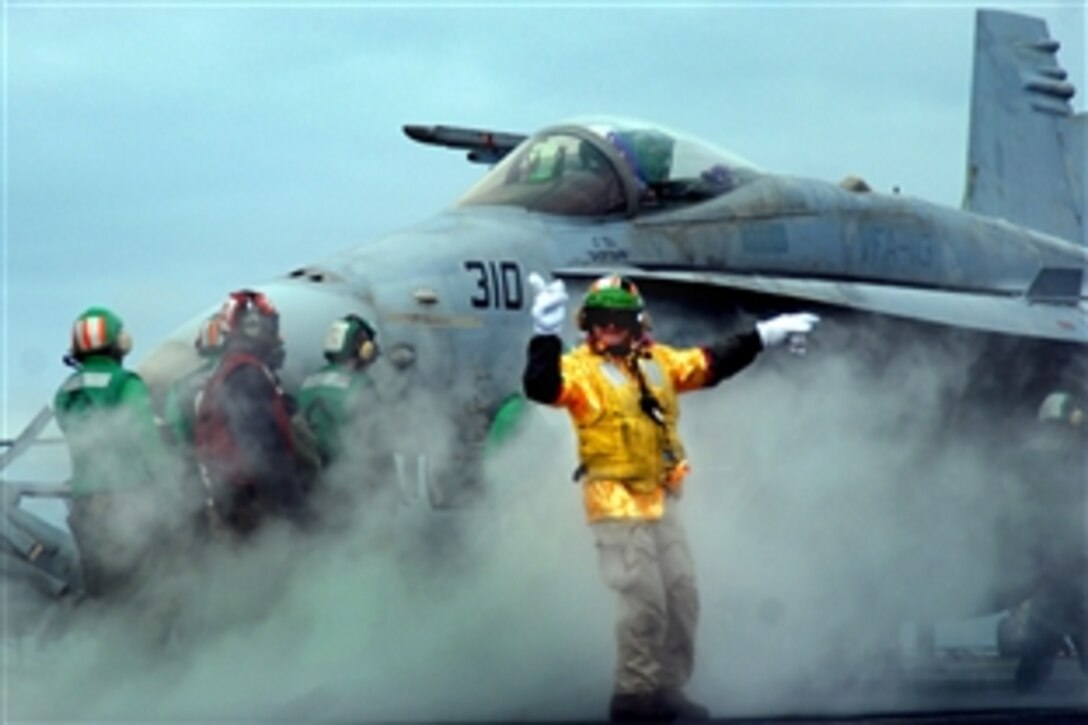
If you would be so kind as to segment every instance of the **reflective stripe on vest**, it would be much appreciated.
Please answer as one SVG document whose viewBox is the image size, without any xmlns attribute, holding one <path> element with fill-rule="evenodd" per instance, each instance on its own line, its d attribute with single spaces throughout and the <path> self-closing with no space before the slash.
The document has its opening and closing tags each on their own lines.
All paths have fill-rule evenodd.
<svg viewBox="0 0 1088 725">
<path fill-rule="evenodd" d="M 664 372 L 656 360 L 652 359 L 639 358 L 638 363 L 643 375 L 646 377 L 649 384 L 659 388 L 665 386 L 666 382 L 666 378 Z"/>
<path fill-rule="evenodd" d="M 655 359 L 639 358 L 637 364 L 650 385 L 660 388 L 666 384 L 666 379 L 663 371 Z M 628 376 L 615 363 L 608 359 L 603 359 L 600 365 L 601 369 L 605 376 L 613 385 L 621 387 L 629 382 Z"/>
<path fill-rule="evenodd" d="M 604 377 L 610 381 L 615 387 L 621 387 L 628 384 L 629 380 L 625 373 L 614 363 L 611 360 L 605 359 L 600 363 L 600 370 L 604 373 Z"/>
<path fill-rule="evenodd" d="M 65 383 L 62 388 L 64 392 L 74 392 L 81 389 L 90 388 L 100 389 L 109 387 L 114 374 L 106 372 L 80 372 L 68 379 Z"/>
<path fill-rule="evenodd" d="M 318 387 L 330 387 L 342 389 L 347 389 L 352 384 L 352 377 L 343 371 L 337 370 L 331 370 L 313 374 L 303 382 L 301 389 L 310 389 Z"/>
<path fill-rule="evenodd" d="M 137 377 L 134 373 L 119 367 L 115 370 L 109 371 L 83 370 L 74 374 L 62 384 L 55 402 L 59 417 L 65 417 L 69 414 L 74 414 L 89 407 L 100 408 L 113 408 L 119 404 L 124 386 L 130 378 Z"/>
</svg>

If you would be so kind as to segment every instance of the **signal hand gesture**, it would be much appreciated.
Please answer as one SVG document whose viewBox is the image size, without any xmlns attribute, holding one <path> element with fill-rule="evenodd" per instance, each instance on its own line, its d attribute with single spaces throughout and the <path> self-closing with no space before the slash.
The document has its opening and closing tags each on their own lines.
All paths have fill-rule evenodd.
<svg viewBox="0 0 1088 725">
<path fill-rule="evenodd" d="M 807 335 L 813 331 L 820 318 L 812 313 L 798 313 L 794 314 L 782 314 L 768 320 L 756 323 L 756 328 L 764 348 L 776 347 L 788 342 L 789 351 L 798 355 L 804 355 L 807 351 Z"/>
<path fill-rule="evenodd" d="M 542 276 L 535 272 L 531 272 L 528 277 L 528 281 L 534 293 L 534 299 L 532 307 L 533 325 L 534 334 L 541 335 L 558 335 L 566 315 L 566 304 L 568 297 L 564 283 L 560 278 L 547 283 Z"/>
</svg>

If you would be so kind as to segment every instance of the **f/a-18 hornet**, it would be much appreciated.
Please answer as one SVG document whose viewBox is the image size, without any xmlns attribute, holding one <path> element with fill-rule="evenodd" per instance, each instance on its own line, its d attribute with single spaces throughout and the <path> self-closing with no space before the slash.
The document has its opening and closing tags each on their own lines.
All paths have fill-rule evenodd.
<svg viewBox="0 0 1088 725">
<path fill-rule="evenodd" d="M 269 296 L 280 310 L 288 387 L 319 365 L 322 339 L 330 321 L 352 312 L 374 323 L 384 351 L 382 393 L 393 409 L 417 392 L 439 392 L 452 441 L 421 437 L 401 467 L 424 480 L 423 490 L 434 507 L 465 505 L 475 499 L 473 476 L 489 423 L 504 401 L 519 393 L 526 341 L 530 337 L 528 273 L 536 271 L 565 279 L 575 289 L 604 272 L 618 271 L 637 281 L 659 327 L 670 327 L 670 343 L 703 341 L 708 333 L 773 312 L 812 310 L 824 317 L 820 335 L 849 339 L 852 329 L 875 324 L 921 336 L 959 336 L 973 340 L 962 364 L 971 371 L 967 400 L 998 406 L 1004 418 L 1038 404 L 1048 389 L 1083 381 L 1088 324 L 1085 301 L 1085 114 L 1072 111 L 1073 88 L 1055 57 L 1059 46 L 1038 18 L 981 10 L 977 24 L 966 183 L 962 209 L 944 207 L 897 193 L 881 193 L 856 176 L 834 183 L 770 173 L 702 141 L 651 124 L 603 118 L 564 123 L 530 135 L 441 126 L 405 126 L 406 135 L 417 141 L 466 151 L 469 160 L 492 166 L 452 207 L 415 226 L 356 246 L 255 287 Z M 154 350 L 139 367 L 147 382 L 158 391 L 199 363 L 191 344 L 196 328 L 216 307 L 210 305 Z M 42 417 L 5 452 L 5 465 L 39 433 Z M 434 448 L 453 452 L 445 470 L 435 470 Z"/>
</svg>

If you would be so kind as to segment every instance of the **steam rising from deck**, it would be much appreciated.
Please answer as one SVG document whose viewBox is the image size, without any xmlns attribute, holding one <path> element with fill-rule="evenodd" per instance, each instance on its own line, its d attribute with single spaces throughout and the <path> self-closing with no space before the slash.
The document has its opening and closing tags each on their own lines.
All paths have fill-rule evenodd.
<svg viewBox="0 0 1088 725">
<path fill-rule="evenodd" d="M 573 438 L 564 412 L 533 406 L 522 431 L 488 466 L 489 504 L 469 515 L 400 508 L 394 516 L 365 515 L 347 530 L 306 536 L 273 525 L 248 546 L 210 550 L 156 595 L 171 604 L 176 630 L 165 647 L 149 635 L 161 610 L 79 611 L 68 635 L 44 647 L 28 686 L 9 692 L 9 716 L 18 719 L 170 719 L 299 718 L 369 720 L 511 720 L 600 717 L 607 705 L 614 657 L 613 600 L 597 576 L 596 554 L 570 474 L 575 464 Z M 998 517 L 995 471 L 975 451 L 940 437 L 939 397 L 963 381 L 933 350 L 908 348 L 878 377 L 853 358 L 817 345 L 803 361 L 773 352 L 719 389 L 685 396 L 680 426 L 695 468 L 682 503 L 700 581 L 702 616 L 693 693 L 717 713 L 818 711 L 838 708 L 850 677 L 873 665 L 872 655 L 897 641 L 897 625 L 905 617 L 968 611 L 981 607 L 995 570 L 994 522 Z M 452 431 L 433 425 L 416 433 L 437 456 Z"/>
</svg>

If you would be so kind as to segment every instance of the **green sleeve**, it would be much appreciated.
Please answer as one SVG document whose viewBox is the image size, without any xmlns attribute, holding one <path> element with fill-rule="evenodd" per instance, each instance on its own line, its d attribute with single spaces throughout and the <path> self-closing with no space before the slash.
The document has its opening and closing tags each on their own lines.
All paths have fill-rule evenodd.
<svg viewBox="0 0 1088 725">
<path fill-rule="evenodd" d="M 485 455 L 493 453 L 513 436 L 522 421 L 526 405 L 526 397 L 519 395 L 511 395 L 500 406 L 490 426 L 485 442 Z"/>
<path fill-rule="evenodd" d="M 64 406 L 63 385 L 55 394 L 53 400 L 53 409 L 56 421 L 58 426 L 62 432 L 66 432 L 67 428 L 67 416 L 65 415 Z"/>
<path fill-rule="evenodd" d="M 141 378 L 134 374 L 128 377 L 122 388 L 119 403 L 132 414 L 132 422 L 144 456 L 144 462 L 152 476 L 153 482 L 158 485 L 171 486 L 176 482 L 180 473 L 178 463 L 166 445 L 157 427 L 150 395 L 148 390 Z"/>
</svg>

